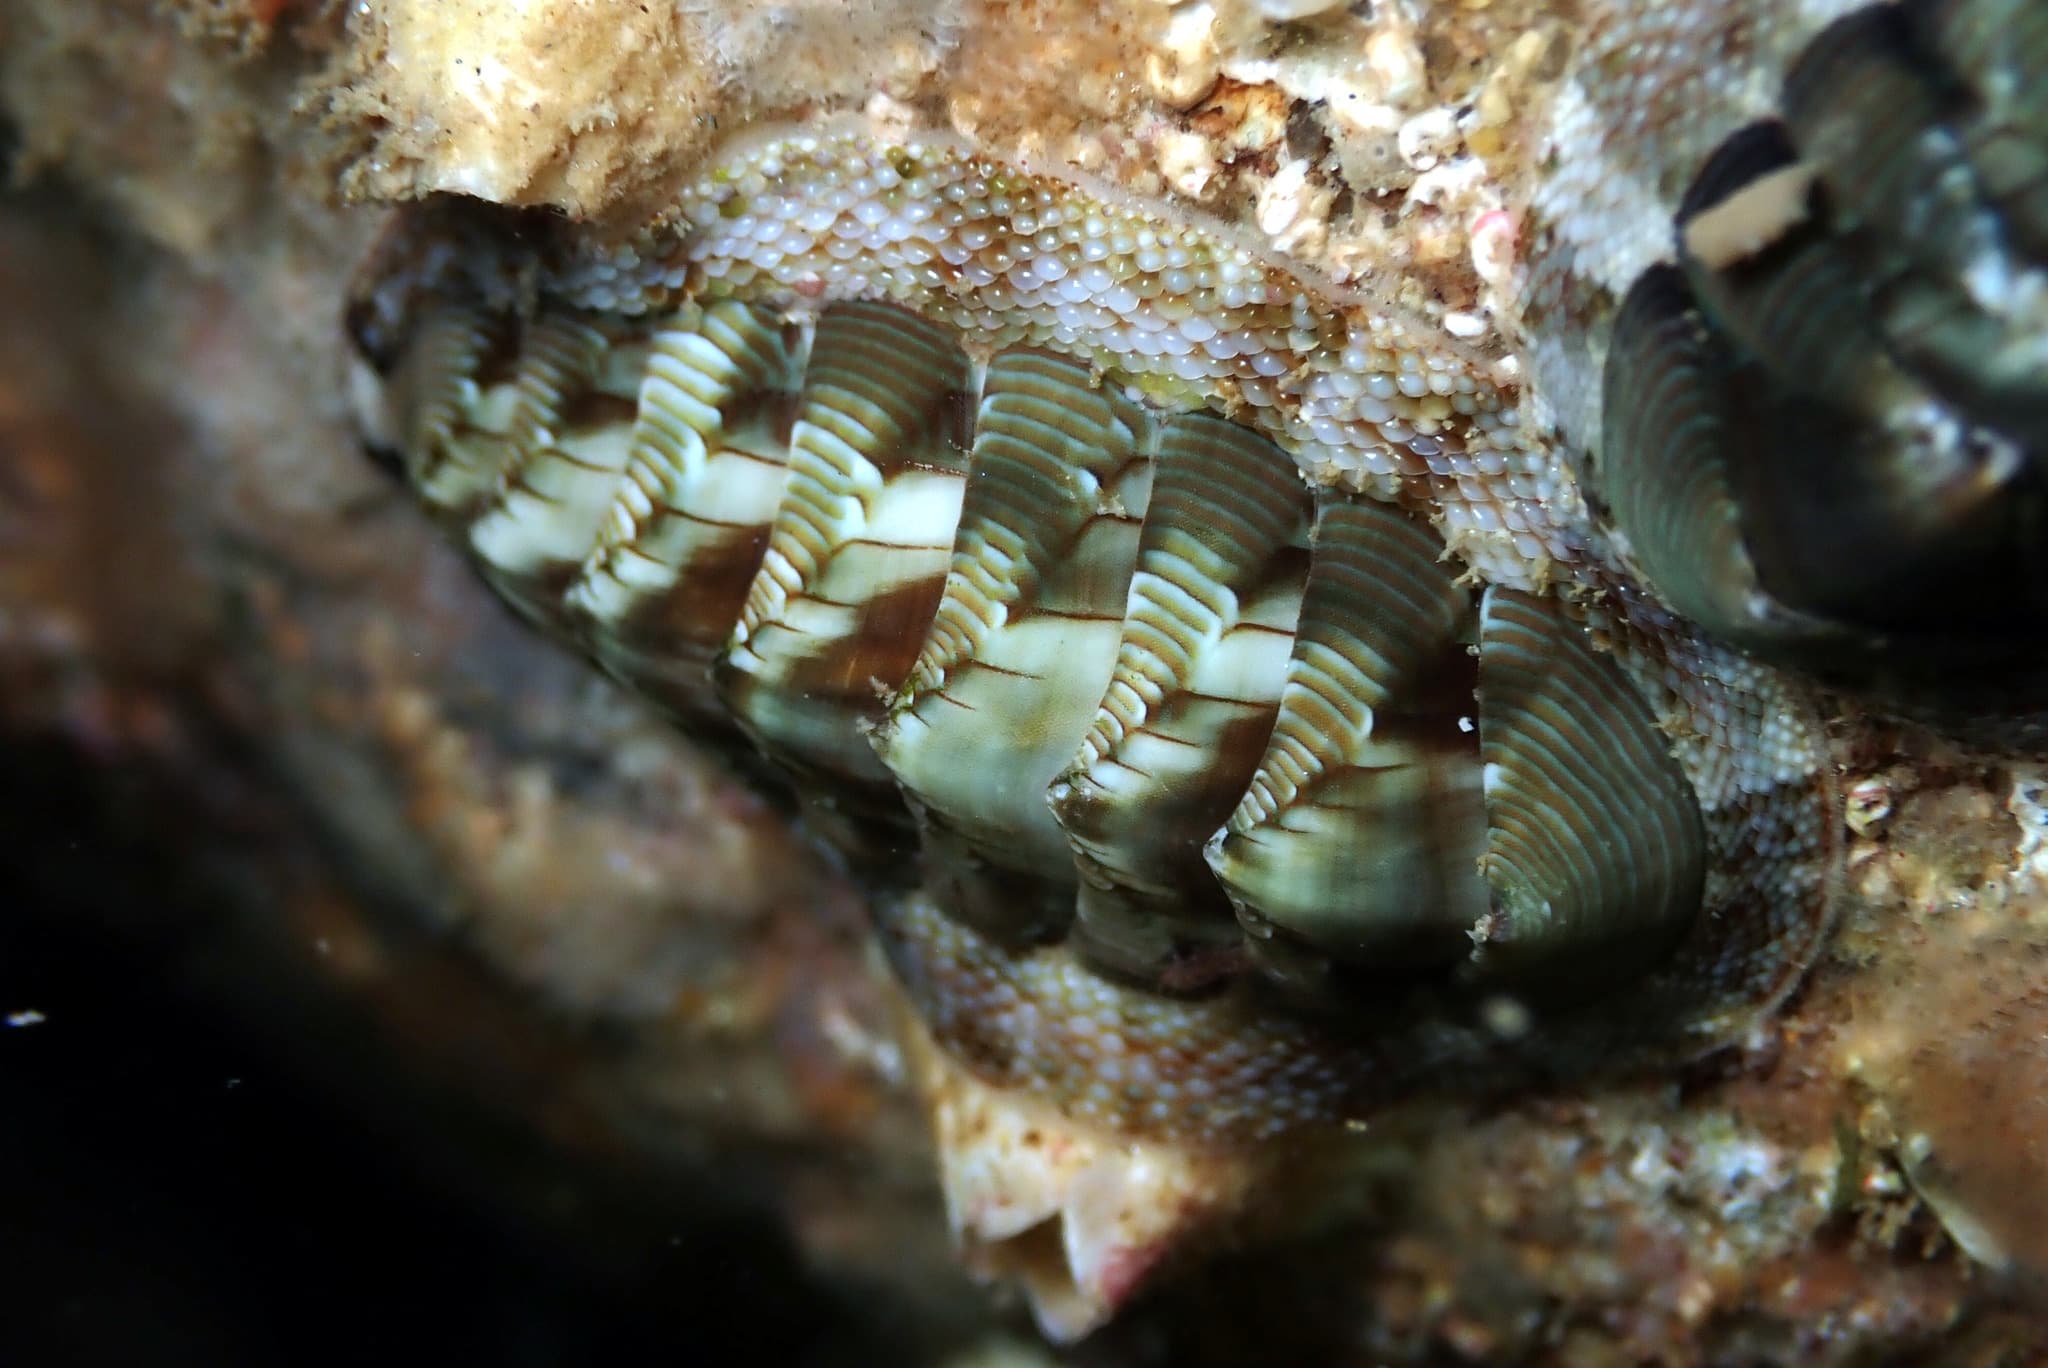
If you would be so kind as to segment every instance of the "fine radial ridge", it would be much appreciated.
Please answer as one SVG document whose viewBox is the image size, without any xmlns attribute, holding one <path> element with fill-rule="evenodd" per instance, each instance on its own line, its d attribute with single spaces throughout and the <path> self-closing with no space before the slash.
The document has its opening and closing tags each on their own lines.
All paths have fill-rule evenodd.
<svg viewBox="0 0 2048 1368">
<path fill-rule="evenodd" d="M 1228 909 L 1202 861 L 1201 850 L 1243 794 L 1276 709 L 1287 647 L 1298 615 L 1311 501 L 1292 464 L 1269 440 L 1215 416 L 1175 415 L 1162 424 L 1155 472 L 1114 670 L 1095 721 L 1071 767 L 1056 782 L 1052 809 L 1077 850 L 1083 881 L 1076 926 L 1086 956 L 1122 972 L 1154 979 L 1173 961 L 1199 955 L 1237 937 Z"/>
<path fill-rule="evenodd" d="M 711 664 L 727 643 L 761 561 L 787 476 L 787 445 L 798 379 L 791 341 L 773 314 L 735 301 L 721 301 L 651 334 L 625 482 L 615 512 L 565 595 L 580 637 L 608 669 L 697 726 L 711 725 L 724 715 L 712 688 Z"/>
<path fill-rule="evenodd" d="M 1142 411 L 1096 384 L 1083 364 L 1033 351 L 998 354 L 988 365 L 971 453 L 971 473 L 941 604 L 916 669 L 873 738 L 877 751 L 931 826 L 952 833 L 980 860 L 1072 886 L 1072 854 L 1045 798 L 1047 787 L 1073 757 L 1110 677 L 1149 488 L 1148 419 Z"/>
<path fill-rule="evenodd" d="M 1337 958 L 1368 964 L 1457 961 L 1469 953 L 1471 933 L 1488 911 L 1478 865 L 1486 818 L 1481 804 L 1470 641 L 1475 637 L 1471 593 L 1458 586 L 1434 533 L 1410 514 L 1367 500 L 1328 495 L 1317 519 L 1312 563 L 1279 710 L 1266 753 L 1228 825 L 1209 842 L 1208 861 L 1236 906 L 1251 922 Z"/>
<path fill-rule="evenodd" d="M 1593 652 L 1582 631 L 1545 602 L 1516 590 L 1489 589 L 1481 611 L 1478 688 L 1480 749 L 1488 820 L 1483 867 L 1496 904 L 1474 958 L 1485 977 L 1513 981 L 1564 971 L 1576 991 L 1593 982 L 1639 971 L 1678 941 L 1699 913 L 1706 850 L 1698 803 L 1646 706 L 1610 661 Z"/>
<path fill-rule="evenodd" d="M 851 305 L 825 312 L 819 322 L 789 447 L 788 476 L 761 565 L 717 673 L 724 698 L 742 727 L 772 756 L 874 787 L 890 782 L 861 731 L 908 675 L 938 601 L 964 486 L 965 449 L 956 423 L 969 376 L 966 356 L 949 332 L 899 309 L 881 305 Z"/>
<path fill-rule="evenodd" d="M 493 344 L 492 320 L 480 310 L 449 304 L 423 320 L 408 385 L 418 396 L 413 406 L 414 418 L 403 439 L 414 458 L 411 476 L 432 508 L 467 511 L 496 481 L 498 455 L 511 431 L 512 401 L 509 392 L 496 403 L 487 402 L 485 365 Z"/>
<path fill-rule="evenodd" d="M 501 591 L 532 616 L 553 613 L 565 574 L 587 554 L 612 511 L 630 452 L 621 419 L 633 414 L 641 347 L 614 348 L 615 333 L 575 319 L 538 319 L 524 331 L 510 377 L 509 450 L 469 527 L 470 547 Z"/>
</svg>

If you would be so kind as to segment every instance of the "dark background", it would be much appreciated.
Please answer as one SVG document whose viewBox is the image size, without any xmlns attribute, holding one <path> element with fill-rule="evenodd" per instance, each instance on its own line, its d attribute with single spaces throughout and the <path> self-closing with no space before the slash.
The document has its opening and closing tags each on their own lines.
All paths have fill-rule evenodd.
<svg viewBox="0 0 2048 1368">
<path fill-rule="evenodd" d="M 178 797 L 142 773 L 100 772 L 66 746 L 31 743 L 0 747 L 0 1018 L 34 1010 L 44 1021 L 0 1028 L 0 1358 L 6 1364 L 355 1364 L 374 1358 L 517 1364 L 625 1361 L 844 1363 L 897 1361 L 879 1332 L 801 1268 L 766 1213 L 713 1191 L 662 1190 L 547 1149 L 515 1121 L 442 1096 L 351 1039 L 349 1007 L 321 987 L 252 961 L 185 856 L 200 833 L 180 829 Z"/>
</svg>

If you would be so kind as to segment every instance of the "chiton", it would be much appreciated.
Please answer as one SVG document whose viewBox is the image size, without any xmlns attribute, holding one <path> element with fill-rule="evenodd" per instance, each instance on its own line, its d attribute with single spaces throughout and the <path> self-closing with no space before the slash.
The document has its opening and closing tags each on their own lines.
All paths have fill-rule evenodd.
<svg viewBox="0 0 2048 1368">
<path fill-rule="evenodd" d="M 2048 16 L 2025 0 L 1912 0 L 1876 5 L 1620 7 L 1585 55 L 1590 70 L 1648 52 L 1650 80 L 1578 84 L 1584 102 L 1567 119 L 1606 124 L 1588 168 L 1565 170 L 1537 196 L 1538 247 L 1529 302 L 1531 378 L 1556 404 L 1627 562 L 1670 604 L 1722 640 L 1998 747 L 2040 744 L 2048 676 L 2048 126 Z M 1677 50 L 1717 52 L 1736 31 L 1751 48 L 1741 69 L 1658 72 Z"/>
<path fill-rule="evenodd" d="M 1222 1147 L 1359 1116 L 1419 1090 L 1491 1088 L 1690 1058 L 1735 1038 L 1793 987 L 1825 932 L 1836 817 L 1814 714 L 1799 683 L 1711 641 L 1610 559 L 1557 454 L 1529 438 L 1507 369 L 1372 296 L 1332 284 L 1193 215 L 1058 171 L 996 161 L 955 140 L 842 119 L 755 130 L 726 148 L 663 221 L 620 245 L 444 206 L 416 213 L 368 270 L 355 319 L 378 420 L 412 485 L 506 599 L 697 732 L 756 760 L 876 882 L 875 922 L 897 976 L 939 1045 L 979 1078 L 1111 1133 Z"/>
</svg>

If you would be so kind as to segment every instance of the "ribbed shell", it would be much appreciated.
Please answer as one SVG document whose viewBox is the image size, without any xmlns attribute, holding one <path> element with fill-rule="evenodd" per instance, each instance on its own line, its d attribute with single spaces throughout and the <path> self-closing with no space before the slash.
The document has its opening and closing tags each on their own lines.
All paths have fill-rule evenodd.
<svg viewBox="0 0 2048 1368">
<path fill-rule="evenodd" d="M 1208 860 L 1250 929 L 1267 939 L 1274 928 L 1345 961 L 1390 964 L 1441 962 L 1469 952 L 1472 932 L 1488 914 L 1487 886 L 1478 876 L 1486 829 L 1475 705 L 1477 625 L 1471 593 L 1457 584 L 1437 536 L 1418 517 L 1374 501 L 1329 494 L 1316 521 L 1313 563 L 1276 720 L 1263 757 L 1226 827 L 1209 842 Z M 1268 943 L 1268 958 L 1286 952 Z"/>
<path fill-rule="evenodd" d="M 954 334 L 893 305 L 831 304 L 794 341 L 770 311 L 726 302 L 636 324 L 550 320 L 523 326 L 503 378 L 414 411 L 414 478 L 431 499 L 457 461 L 472 474 L 444 513 L 462 522 L 484 571 L 536 616 L 585 641 L 621 677 L 695 718 L 711 694 L 799 792 L 832 805 L 885 813 L 895 785 L 922 833 L 940 907 L 982 932 L 1019 947 L 1064 936 L 1084 961 L 1115 977 L 1178 993 L 1230 980 L 1257 962 L 1288 990 L 1341 1006 L 1353 976 L 1410 975 L 1454 993 L 1509 986 L 1536 1000 L 1593 990 L 1664 955 L 1699 914 L 1706 847 L 1697 800 L 1637 690 L 1548 596 L 1467 587 L 1425 521 L 1356 494 L 1315 497 L 1271 440 L 1211 414 L 1150 411 L 1070 359 L 1021 348 L 972 363 Z M 478 337 L 490 329 L 451 305 L 432 336 Z M 622 358 L 640 366 L 636 401 L 619 403 Z"/>
<path fill-rule="evenodd" d="M 1794 982 L 1827 922 L 1822 880 L 1832 812 L 1796 695 L 1677 625 L 1539 504 L 1509 503 L 1480 468 L 1508 399 L 1374 347 L 1406 344 L 1405 324 L 1322 300 L 1298 277 L 1204 233 L 940 146 L 900 146 L 847 132 L 750 145 L 659 233 L 609 263 L 581 247 L 542 261 L 538 305 L 489 304 L 487 262 L 406 284 L 404 314 L 374 346 L 412 483 L 504 593 L 696 730 L 746 738 L 822 832 L 877 877 L 877 925 L 906 989 L 940 1042 L 982 1075 L 1114 1128 L 1224 1142 L 1353 1114 L 1418 1087 L 1475 1086 L 1689 1056 L 1728 1038 Z M 1359 489 L 1312 488 L 1302 474 L 1349 461 Z M 1512 507 L 1514 538 L 1470 535 Z"/>
<path fill-rule="evenodd" d="M 2039 6 L 2000 0 L 1915 0 L 1855 10 L 1818 32 L 1786 69 L 1780 118 L 1737 129 L 1699 169 L 1673 215 L 1672 267 L 1651 267 L 1626 292 L 1606 359 L 1598 484 L 1642 571 L 1675 608 L 1757 652 L 1798 663 L 1921 712 L 2039 711 L 2048 677 L 2048 553 L 2048 264 L 2039 212 L 2048 201 L 2048 43 Z"/>
</svg>

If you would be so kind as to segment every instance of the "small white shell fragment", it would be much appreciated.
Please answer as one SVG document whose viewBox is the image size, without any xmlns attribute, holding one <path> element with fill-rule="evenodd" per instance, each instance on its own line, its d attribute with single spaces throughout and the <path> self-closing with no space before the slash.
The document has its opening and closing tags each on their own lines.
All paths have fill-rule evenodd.
<svg viewBox="0 0 2048 1368">
<path fill-rule="evenodd" d="M 1215 38 L 1216 14 L 1212 4 L 1201 3 L 1173 8 L 1157 46 L 1145 60 L 1145 81 L 1153 96 L 1171 108 L 1186 109 L 1200 102 L 1215 86 L 1221 74 L 1221 59 Z"/>
<path fill-rule="evenodd" d="M 1447 107 L 1438 107 L 1414 116 L 1403 123 L 1397 135 L 1397 147 L 1403 160 L 1416 170 L 1428 170 L 1455 152 L 1462 143 L 1454 111 Z"/>
<path fill-rule="evenodd" d="M 1219 168 L 1212 146 L 1208 139 L 1197 133 L 1173 130 L 1161 134 L 1154 142 L 1155 167 L 1170 189 L 1191 199 L 1199 200 L 1218 174 Z"/>
<path fill-rule="evenodd" d="M 1306 204 L 1308 163 L 1305 159 L 1296 159 L 1283 165 L 1260 194 L 1257 212 L 1257 222 L 1262 231 L 1277 238 L 1296 222 Z"/>
</svg>

